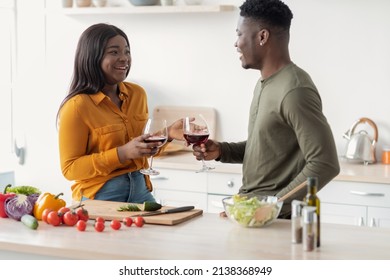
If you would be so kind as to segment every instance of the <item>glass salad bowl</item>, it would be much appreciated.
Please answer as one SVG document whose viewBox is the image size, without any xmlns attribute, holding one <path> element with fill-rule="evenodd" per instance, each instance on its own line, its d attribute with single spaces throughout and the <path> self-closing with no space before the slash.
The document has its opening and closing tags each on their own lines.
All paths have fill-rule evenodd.
<svg viewBox="0 0 390 280">
<path fill-rule="evenodd" d="M 278 216 L 280 212 L 283 205 L 283 201 L 278 201 L 278 198 L 275 196 L 266 196 L 246 194 L 237 194 L 232 196 L 224 198 L 222 201 L 224 208 L 225 212 L 229 219 L 242 226 L 247 227 L 256 228 L 266 226 L 272 223 Z"/>
</svg>

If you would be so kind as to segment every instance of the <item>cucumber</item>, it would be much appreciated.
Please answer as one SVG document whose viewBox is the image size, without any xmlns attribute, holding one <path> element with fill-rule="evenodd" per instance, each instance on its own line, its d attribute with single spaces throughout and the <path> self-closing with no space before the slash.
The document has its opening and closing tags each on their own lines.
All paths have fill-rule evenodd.
<svg viewBox="0 0 390 280">
<path fill-rule="evenodd" d="M 34 216 L 27 214 L 26 214 L 21 217 L 21 222 L 29 228 L 35 230 L 37 229 L 39 225 L 38 221 Z"/>
<path fill-rule="evenodd" d="M 141 211 L 137 205 L 135 204 L 130 203 L 119 207 L 119 208 L 116 210 L 121 212 L 125 211 L 129 211 L 134 212 Z"/>
<path fill-rule="evenodd" d="M 126 204 L 121 206 L 116 210 L 121 212 L 126 211 L 130 211 L 134 212 L 141 211 L 154 211 L 158 210 L 162 208 L 162 205 L 158 203 L 151 201 L 145 201 L 143 204 L 138 206 L 137 204 L 131 203 Z"/>
<path fill-rule="evenodd" d="M 151 201 L 145 201 L 143 204 L 143 211 L 156 211 L 162 208 L 162 205 L 158 203 Z"/>
</svg>

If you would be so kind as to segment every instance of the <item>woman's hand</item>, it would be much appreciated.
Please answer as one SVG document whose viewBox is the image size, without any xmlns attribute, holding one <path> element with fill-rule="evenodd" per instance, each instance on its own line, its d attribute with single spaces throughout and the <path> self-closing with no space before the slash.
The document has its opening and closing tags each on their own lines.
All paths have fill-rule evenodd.
<svg viewBox="0 0 390 280">
<path fill-rule="evenodd" d="M 183 134 L 183 119 L 180 119 L 176 121 L 169 126 L 168 127 L 168 141 L 176 140 L 183 141 L 185 140 Z M 191 118 L 190 121 L 192 121 L 196 118 Z"/>
<path fill-rule="evenodd" d="M 125 163 L 128 160 L 143 157 L 149 157 L 156 154 L 158 151 L 158 147 L 163 143 L 159 142 L 155 143 L 155 142 L 146 143 L 143 141 L 151 136 L 150 134 L 144 134 L 133 139 L 124 145 L 117 148 L 117 151 L 119 159 L 121 163 Z"/>
</svg>

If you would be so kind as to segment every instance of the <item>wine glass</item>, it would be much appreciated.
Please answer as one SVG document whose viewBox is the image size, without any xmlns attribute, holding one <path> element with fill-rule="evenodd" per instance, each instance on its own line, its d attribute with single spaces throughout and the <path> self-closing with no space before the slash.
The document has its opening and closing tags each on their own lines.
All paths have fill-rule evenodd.
<svg viewBox="0 0 390 280">
<path fill-rule="evenodd" d="M 191 117 L 186 117 L 184 118 L 183 127 L 183 135 L 188 144 L 199 145 L 203 144 L 201 143 L 206 143 L 209 137 L 210 132 L 206 121 L 203 115 L 199 114 L 199 118 L 197 118 L 192 122 L 190 121 Z M 203 172 L 208 171 L 214 169 L 214 167 L 211 167 L 207 166 L 203 158 L 202 159 L 202 168 L 195 172 Z"/>
<path fill-rule="evenodd" d="M 168 137 L 168 133 L 167 124 L 166 120 L 156 119 L 148 119 L 147 123 L 145 125 L 143 132 L 143 134 L 151 134 L 151 136 L 143 141 L 146 143 L 159 142 L 162 144 L 156 147 L 161 148 L 167 141 Z M 153 160 L 153 156 L 151 156 L 150 159 L 150 164 L 148 169 L 142 169 L 139 171 L 143 174 L 148 175 L 158 175 L 161 173 L 160 172 L 152 168 Z"/>
</svg>

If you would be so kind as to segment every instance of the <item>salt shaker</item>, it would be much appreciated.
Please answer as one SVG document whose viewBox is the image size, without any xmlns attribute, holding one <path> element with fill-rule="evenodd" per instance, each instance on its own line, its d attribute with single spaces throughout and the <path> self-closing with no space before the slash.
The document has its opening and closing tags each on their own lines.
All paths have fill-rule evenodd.
<svg viewBox="0 0 390 280">
<path fill-rule="evenodd" d="M 293 200 L 291 204 L 292 208 L 291 219 L 291 234 L 292 240 L 291 238 L 292 243 L 302 243 L 302 233 L 303 229 L 302 222 L 302 210 L 306 203 L 302 201 L 297 200 Z"/>
</svg>

